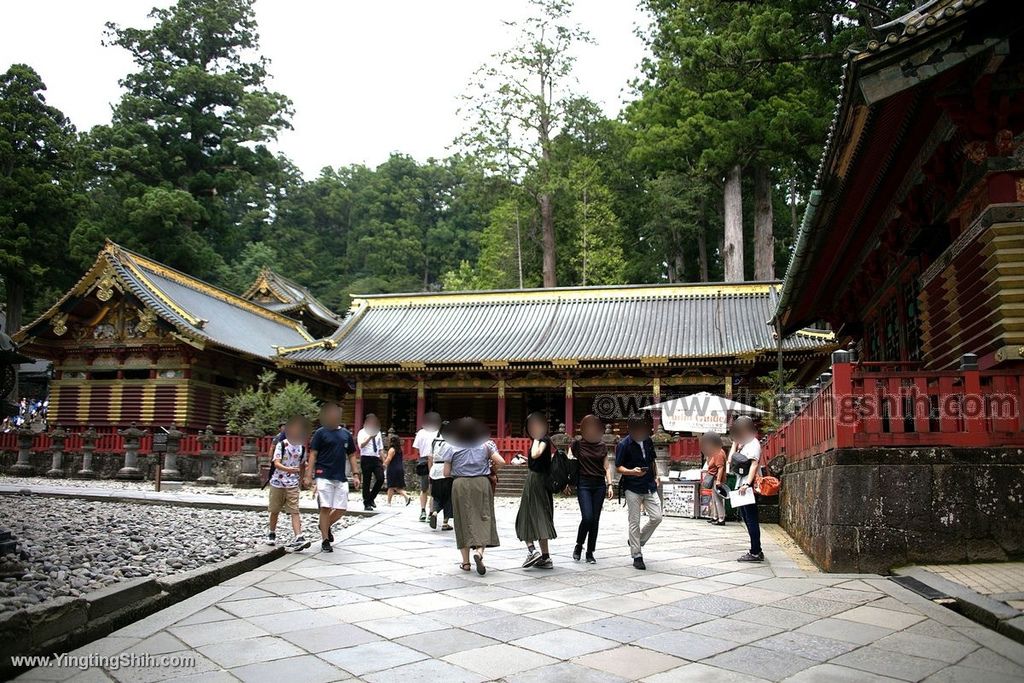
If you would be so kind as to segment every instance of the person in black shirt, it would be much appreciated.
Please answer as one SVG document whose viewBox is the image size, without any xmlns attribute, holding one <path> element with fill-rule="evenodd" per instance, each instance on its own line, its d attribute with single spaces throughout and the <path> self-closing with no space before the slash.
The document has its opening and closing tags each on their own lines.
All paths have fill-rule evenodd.
<svg viewBox="0 0 1024 683">
<path fill-rule="evenodd" d="M 634 567 L 640 570 L 646 569 L 641 550 L 662 520 L 662 510 L 660 498 L 657 492 L 659 486 L 650 422 L 645 416 L 636 415 L 629 418 L 628 425 L 629 433 L 619 443 L 616 449 L 615 465 L 621 476 L 620 485 L 624 490 L 628 514 L 628 540 Z M 644 528 L 640 527 L 641 506 L 647 512 L 648 520 Z"/>
<path fill-rule="evenodd" d="M 528 552 L 522 567 L 554 568 L 549 552 L 549 540 L 557 537 L 553 521 L 553 495 L 548 484 L 554 447 L 548 435 L 548 420 L 542 413 L 534 412 L 527 417 L 527 431 L 532 440 L 528 461 L 529 472 L 525 481 L 515 525 L 518 539 L 526 543 Z M 540 552 L 536 551 L 535 540 L 540 544 Z"/>
<path fill-rule="evenodd" d="M 322 537 L 322 552 L 332 552 L 333 534 L 330 527 L 343 517 L 347 508 L 349 487 L 346 470 L 346 460 L 350 460 L 353 482 L 357 488 L 361 485 L 355 446 L 351 433 L 341 426 L 341 409 L 337 404 L 329 403 L 321 408 L 320 418 L 321 426 L 311 438 L 306 475 L 306 486 L 310 485 L 315 477 L 317 498 L 319 507 L 319 526 Z"/>
</svg>

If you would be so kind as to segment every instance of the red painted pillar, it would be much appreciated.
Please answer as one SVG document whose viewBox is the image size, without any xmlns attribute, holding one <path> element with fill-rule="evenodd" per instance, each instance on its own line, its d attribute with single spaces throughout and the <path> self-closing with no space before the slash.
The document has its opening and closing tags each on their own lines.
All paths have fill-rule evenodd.
<svg viewBox="0 0 1024 683">
<path fill-rule="evenodd" d="M 984 434 L 986 430 L 985 397 L 982 393 L 977 354 L 964 354 L 961 359 L 961 370 L 963 374 L 963 397 L 960 408 L 964 419 L 965 430 L 968 434 L 967 445 L 976 446 L 986 445 Z"/>
<path fill-rule="evenodd" d="M 565 405 L 564 409 L 566 434 L 572 436 L 574 432 L 573 389 L 573 382 L 571 377 L 567 377 L 565 387 Z"/>
<path fill-rule="evenodd" d="M 504 379 L 499 379 L 498 384 L 497 409 L 496 420 L 496 435 L 498 439 L 504 439 L 506 436 L 506 407 L 505 384 Z"/>
<path fill-rule="evenodd" d="M 419 429 L 422 425 L 425 412 L 425 386 L 424 382 L 421 378 L 417 384 L 416 417 L 415 429 Z"/>
<path fill-rule="evenodd" d="M 853 447 L 854 443 L 854 435 L 857 428 L 858 418 L 853 391 L 853 365 L 848 351 L 835 351 L 832 356 L 832 388 L 833 394 L 836 443 L 837 448 Z M 817 419 L 828 419 L 827 416 L 821 416 Z"/>
</svg>

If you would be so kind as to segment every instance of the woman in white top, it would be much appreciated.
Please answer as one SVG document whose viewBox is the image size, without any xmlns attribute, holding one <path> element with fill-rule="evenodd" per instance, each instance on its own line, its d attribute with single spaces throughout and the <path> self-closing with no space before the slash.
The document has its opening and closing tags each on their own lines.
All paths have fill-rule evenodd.
<svg viewBox="0 0 1024 683">
<path fill-rule="evenodd" d="M 760 444 L 757 438 L 753 420 L 747 416 L 741 416 L 736 418 L 730 428 L 730 434 L 735 442 L 728 463 L 729 471 L 737 473 L 738 492 L 745 493 L 754 487 L 760 465 Z M 764 562 L 764 556 L 761 548 L 759 522 L 757 506 L 756 502 L 736 508 L 747 529 L 750 540 L 750 550 L 737 560 L 741 562 Z"/>
</svg>

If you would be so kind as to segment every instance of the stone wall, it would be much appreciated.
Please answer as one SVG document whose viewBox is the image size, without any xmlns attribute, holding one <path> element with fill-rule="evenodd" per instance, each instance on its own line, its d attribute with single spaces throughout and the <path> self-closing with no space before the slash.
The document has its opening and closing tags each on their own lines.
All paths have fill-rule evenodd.
<svg viewBox="0 0 1024 683">
<path fill-rule="evenodd" d="M 224 485 L 233 484 L 241 468 L 241 455 L 226 457 L 214 457 L 212 472 L 218 483 Z M 96 452 L 93 456 L 92 467 L 99 479 L 112 479 L 124 463 L 124 455 L 119 453 L 104 453 Z M 176 460 L 184 481 L 196 481 L 200 475 L 201 462 L 198 456 L 179 456 Z M 30 454 L 30 463 L 35 469 L 34 476 L 44 477 L 51 466 L 52 456 L 47 451 Z M 82 457 L 80 453 L 64 453 L 62 461 L 62 468 L 67 478 L 73 478 L 75 472 L 81 469 Z M 154 480 L 157 458 L 151 455 L 139 455 L 138 466 L 147 480 Z M 17 452 L 4 451 L 0 453 L 0 473 L 9 474 L 12 466 L 17 460 Z M 261 464 L 265 464 L 267 458 L 263 458 Z"/>
<path fill-rule="evenodd" d="M 831 450 L 786 466 L 780 498 L 780 523 L 822 569 L 834 572 L 886 572 L 893 567 L 914 563 L 937 562 L 996 561 L 1024 557 L 1024 449 L 938 448 L 869 448 Z"/>
</svg>

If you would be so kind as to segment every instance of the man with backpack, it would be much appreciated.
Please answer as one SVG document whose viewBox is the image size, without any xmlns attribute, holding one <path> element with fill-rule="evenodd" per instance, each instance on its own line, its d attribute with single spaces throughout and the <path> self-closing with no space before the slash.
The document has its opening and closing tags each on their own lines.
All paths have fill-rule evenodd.
<svg viewBox="0 0 1024 683">
<path fill-rule="evenodd" d="M 306 440 L 309 430 L 309 422 L 304 416 L 294 416 L 285 424 L 284 435 L 275 445 L 270 468 L 268 505 L 269 513 L 269 531 L 266 543 L 270 545 L 276 545 L 276 529 L 279 515 L 282 510 L 291 516 L 293 539 L 285 548 L 289 551 L 300 551 L 309 548 L 311 543 L 302 535 L 299 505 L 300 483 L 300 473 L 306 459 Z"/>
</svg>

